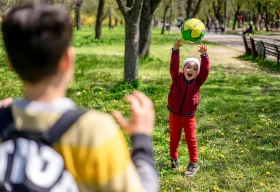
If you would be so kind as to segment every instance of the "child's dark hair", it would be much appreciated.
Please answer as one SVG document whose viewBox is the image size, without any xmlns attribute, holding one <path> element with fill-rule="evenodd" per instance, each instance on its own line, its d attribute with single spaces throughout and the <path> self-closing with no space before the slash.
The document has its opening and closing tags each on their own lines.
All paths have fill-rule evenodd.
<svg viewBox="0 0 280 192">
<path fill-rule="evenodd" d="M 34 84 L 46 77 L 55 74 L 57 71 L 60 60 L 70 44 L 72 35 L 72 26 L 66 10 L 62 8 L 53 6 L 54 5 L 28 3 L 14 8 L 6 15 L 3 21 L 2 26 L 3 37 L 4 43 L 8 56 L 13 68 L 23 80 Z"/>
</svg>

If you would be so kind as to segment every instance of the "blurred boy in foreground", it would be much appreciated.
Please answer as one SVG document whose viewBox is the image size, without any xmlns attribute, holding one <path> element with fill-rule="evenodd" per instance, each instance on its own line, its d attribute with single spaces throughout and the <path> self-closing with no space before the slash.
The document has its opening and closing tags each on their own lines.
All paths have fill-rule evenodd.
<svg viewBox="0 0 280 192">
<path fill-rule="evenodd" d="M 4 102 L 4 107 L 12 103 L 11 110 L 14 123 L 18 130 L 26 129 L 43 132 L 47 130 L 67 111 L 76 108 L 75 103 L 66 96 L 67 87 L 72 80 L 74 71 L 75 50 L 70 45 L 72 34 L 72 26 L 67 13 L 64 9 L 50 5 L 36 4 L 25 4 L 14 8 L 6 15 L 2 25 L 3 38 L 11 68 L 16 72 L 23 82 L 24 98 L 12 101 L 9 99 Z M 110 115 L 94 110 L 87 111 L 68 129 L 53 147 L 63 157 L 66 168 L 71 173 L 78 185 L 79 191 L 157 191 L 157 175 L 154 165 L 153 153 L 151 146 L 151 136 L 154 125 L 155 114 L 151 100 L 141 92 L 136 91 L 124 98 L 132 107 L 132 118 L 128 120 L 124 119 L 120 112 L 114 111 L 113 115 L 122 128 L 131 136 L 133 150 L 131 157 L 121 130 Z"/>
</svg>

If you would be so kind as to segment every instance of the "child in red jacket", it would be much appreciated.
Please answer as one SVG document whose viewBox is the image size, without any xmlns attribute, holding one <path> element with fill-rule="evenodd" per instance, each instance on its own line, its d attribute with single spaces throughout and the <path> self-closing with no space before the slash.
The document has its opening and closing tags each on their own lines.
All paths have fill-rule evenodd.
<svg viewBox="0 0 280 192">
<path fill-rule="evenodd" d="M 207 47 L 202 44 L 199 45 L 198 52 L 200 52 L 201 62 L 196 58 L 187 58 L 184 62 L 183 69 L 182 67 L 183 72 L 180 72 L 180 61 L 179 48 L 183 45 L 180 43 L 181 39 L 177 39 L 172 50 L 170 66 L 170 72 L 172 80 L 172 83 L 168 97 L 168 105 L 167 107 L 170 112 L 169 120 L 170 134 L 170 146 L 171 168 L 173 170 L 179 171 L 178 153 L 179 144 L 183 127 L 185 135 L 185 140 L 187 145 L 190 158 L 190 162 L 188 166 L 187 171 L 183 174 L 190 177 L 194 176 L 196 172 L 199 168 L 198 161 L 198 149 L 196 139 L 196 112 L 200 99 L 200 88 L 203 84 L 207 78 L 209 73 L 210 67 L 210 60 L 207 54 Z"/>
</svg>

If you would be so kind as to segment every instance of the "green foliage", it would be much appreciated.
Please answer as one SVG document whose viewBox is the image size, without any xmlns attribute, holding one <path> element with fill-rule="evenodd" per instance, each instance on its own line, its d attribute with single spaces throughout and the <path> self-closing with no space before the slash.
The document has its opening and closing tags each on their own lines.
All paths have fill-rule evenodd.
<svg viewBox="0 0 280 192">
<path fill-rule="evenodd" d="M 111 87 L 109 90 L 110 93 L 114 94 L 114 98 L 116 98 L 120 99 L 126 94 L 128 94 L 132 92 L 133 90 L 141 88 L 140 87 L 141 82 L 138 80 L 136 80 L 131 83 L 123 81 L 121 81 Z"/>
<path fill-rule="evenodd" d="M 81 31 L 75 31 L 73 43 L 76 47 L 77 56 L 75 77 L 66 94 L 75 101 L 78 106 L 110 113 L 114 110 L 120 110 L 126 117 L 130 117 L 130 107 L 123 99 L 124 95 L 136 89 L 142 91 L 152 99 L 156 113 L 156 123 L 153 135 L 153 143 L 157 168 L 160 174 L 160 191 L 233 191 L 279 191 L 280 153 L 280 136 L 279 132 L 280 126 L 279 113 L 280 99 L 280 85 L 278 69 L 274 71 L 258 70 L 258 65 L 253 64 L 255 70 L 245 70 L 236 66 L 226 67 L 228 60 L 214 59 L 221 57 L 220 52 L 215 50 L 221 46 L 204 42 L 208 46 L 209 54 L 213 58 L 209 77 L 201 90 L 201 101 L 197 113 L 197 134 L 201 169 L 194 178 L 186 178 L 182 176 L 189 160 L 186 145 L 182 136 L 179 152 L 181 172 L 170 172 L 169 147 L 168 109 L 166 109 L 168 92 L 171 81 L 169 71 L 169 62 L 171 49 L 175 41 L 181 35 L 177 33 L 161 35 L 159 29 L 154 29 L 152 38 L 151 55 L 139 61 L 139 79 L 132 84 L 123 82 L 124 28 L 118 27 L 111 31 L 104 27 L 102 41 L 94 41 L 92 28 L 85 28 Z M 22 86 L 16 75 L 8 70 L 4 56 L 0 56 L 0 100 L 9 96 L 17 97 L 23 95 Z M 185 44 L 181 49 L 181 61 L 187 57 L 198 56 L 197 49 L 197 44 Z M 243 56 L 239 60 L 252 59 Z M 221 49 L 227 50 L 226 46 Z"/>
<path fill-rule="evenodd" d="M 120 27 L 120 29 L 111 31 L 107 28 L 104 27 L 102 30 L 103 33 L 102 34 L 103 39 L 101 40 L 96 39 L 94 38 L 93 29 L 91 31 L 87 26 L 87 30 L 78 31 L 76 30 L 75 29 L 74 34 L 80 34 L 78 35 L 74 35 L 73 42 L 72 40 L 72 45 L 76 47 L 89 46 L 109 45 L 117 45 L 124 44 L 124 28 Z"/>
</svg>

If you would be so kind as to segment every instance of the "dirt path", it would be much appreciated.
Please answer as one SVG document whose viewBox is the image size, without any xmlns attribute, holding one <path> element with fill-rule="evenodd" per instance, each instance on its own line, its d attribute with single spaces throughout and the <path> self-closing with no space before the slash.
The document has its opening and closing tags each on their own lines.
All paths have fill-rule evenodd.
<svg viewBox="0 0 280 192">
<path fill-rule="evenodd" d="M 237 71 L 246 73 L 254 71 L 258 71 L 259 69 L 256 64 L 246 61 L 244 61 L 238 58 L 238 56 L 242 55 L 244 53 L 240 51 L 232 48 L 225 47 L 219 46 L 217 46 L 213 48 L 208 50 L 208 53 L 211 59 L 211 65 L 214 66 L 218 65 L 222 65 L 222 69 L 225 71 L 232 72 L 237 72 Z"/>
<path fill-rule="evenodd" d="M 204 40 L 212 42 L 219 44 L 225 45 L 226 46 L 240 51 L 243 52 L 245 51 L 243 41 L 242 36 L 235 35 L 219 34 L 210 33 L 210 34 L 207 33 L 204 38 Z"/>
<path fill-rule="evenodd" d="M 211 59 L 211 66 L 215 66 L 222 65 L 222 71 L 230 73 L 242 74 L 247 73 L 254 72 L 258 72 L 267 73 L 267 74 L 275 77 L 280 78 L 280 73 L 276 73 L 269 70 L 265 70 L 260 67 L 255 63 L 249 61 L 245 61 L 238 58 L 239 56 L 244 54 L 244 51 L 243 51 L 236 49 L 236 47 L 232 48 L 228 46 L 215 46 L 208 50 L 208 53 Z"/>
</svg>

